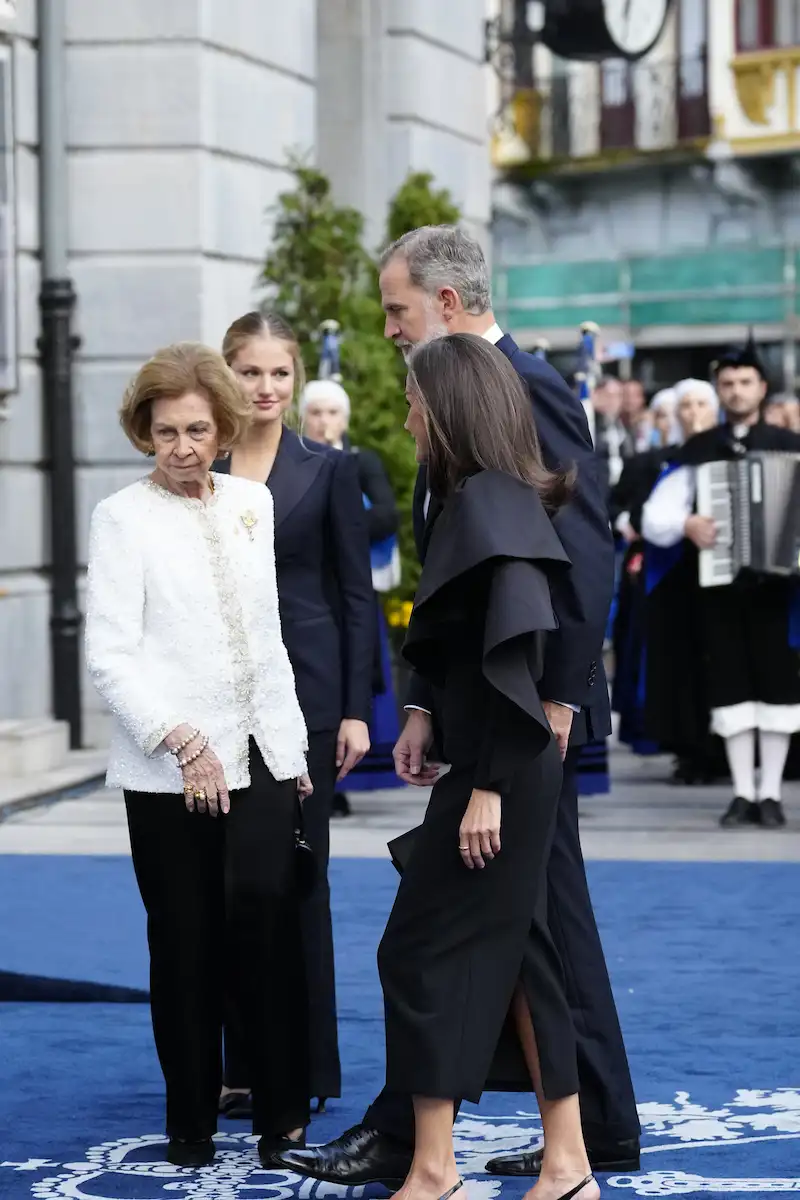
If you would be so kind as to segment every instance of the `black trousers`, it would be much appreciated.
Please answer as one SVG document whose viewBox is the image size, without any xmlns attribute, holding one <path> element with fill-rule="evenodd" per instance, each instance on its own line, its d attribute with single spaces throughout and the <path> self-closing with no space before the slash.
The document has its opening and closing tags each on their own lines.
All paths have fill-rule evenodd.
<svg viewBox="0 0 800 1200">
<path fill-rule="evenodd" d="M 582 1123 L 587 1142 L 593 1146 L 639 1137 L 640 1129 L 628 1063 L 608 973 L 589 894 L 578 831 L 577 764 L 580 749 L 571 749 L 566 758 L 555 833 L 547 868 L 548 922 L 551 937 L 563 965 L 567 997 L 575 1029 Z M 367 1111 L 362 1122 L 412 1146 L 414 1139 L 413 1107 L 410 1096 L 383 1090 Z"/>
<path fill-rule="evenodd" d="M 303 804 L 305 835 L 314 852 L 317 863 L 317 882 L 312 894 L 303 901 L 301 912 L 302 942 L 308 990 L 310 1075 L 309 1095 L 313 1097 L 337 1097 L 341 1095 L 341 1072 L 338 1043 L 333 940 L 328 875 L 329 849 L 329 830 L 337 770 L 335 764 L 336 730 L 309 733 L 308 769 L 315 791 Z M 226 998 L 224 1077 L 226 1087 L 250 1088 L 251 1072 L 241 1018 L 234 998 L 230 994 Z"/>
<path fill-rule="evenodd" d="M 253 1129 L 256 1134 L 282 1133 L 309 1123 L 306 987 L 299 929 L 300 915 L 295 883 L 294 827 L 297 798 L 295 781 L 276 782 L 250 740 L 250 787 L 231 792 L 231 813 L 219 818 L 187 811 L 183 796 L 124 792 L 134 867 L 146 911 L 151 963 L 151 1009 L 156 1046 L 167 1089 L 167 1131 L 170 1136 L 194 1141 L 210 1137 L 215 1131 L 222 1076 L 223 990 L 227 980 L 233 979 L 246 1040 L 254 1107 Z"/>
</svg>

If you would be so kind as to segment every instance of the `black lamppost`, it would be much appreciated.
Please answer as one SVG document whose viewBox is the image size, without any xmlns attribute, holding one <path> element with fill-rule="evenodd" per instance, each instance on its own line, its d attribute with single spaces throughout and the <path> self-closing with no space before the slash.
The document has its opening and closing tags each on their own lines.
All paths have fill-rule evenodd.
<svg viewBox="0 0 800 1200">
<path fill-rule="evenodd" d="M 80 635 L 82 620 L 78 605 L 75 484 L 72 389 L 73 361 L 78 341 L 71 331 L 76 298 L 69 272 L 67 203 L 68 191 L 65 104 L 65 0 L 38 0 L 39 53 L 38 60 L 40 150 L 39 160 L 42 273 L 40 296 L 41 332 L 39 343 L 49 474 L 52 702 L 54 717 L 69 723 L 71 748 L 80 748 L 82 740 L 80 673 L 81 653 Z"/>
</svg>

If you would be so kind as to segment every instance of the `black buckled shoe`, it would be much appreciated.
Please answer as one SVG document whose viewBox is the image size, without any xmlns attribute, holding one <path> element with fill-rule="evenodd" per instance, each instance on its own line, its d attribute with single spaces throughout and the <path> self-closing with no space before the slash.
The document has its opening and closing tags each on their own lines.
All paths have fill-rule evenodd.
<svg viewBox="0 0 800 1200">
<path fill-rule="evenodd" d="M 719 821 L 722 828 L 734 828 L 749 825 L 757 825 L 761 823 L 761 805 L 741 797 L 735 797 Z"/>
<path fill-rule="evenodd" d="M 167 1161 L 173 1165 L 196 1168 L 210 1165 L 215 1156 L 215 1144 L 210 1138 L 197 1141 L 189 1141 L 176 1138 L 171 1138 L 169 1142 L 166 1155 Z"/>
<path fill-rule="evenodd" d="M 760 823 L 762 827 L 774 829 L 781 828 L 786 825 L 786 817 L 781 802 L 771 799 L 766 799 L 760 803 Z"/>
<path fill-rule="evenodd" d="M 412 1149 L 374 1129 L 356 1125 L 328 1144 L 303 1150 L 286 1149 L 275 1155 L 274 1164 L 291 1170 L 301 1175 L 348 1187 L 381 1182 L 388 1188 L 397 1190 L 402 1185 L 410 1170 L 413 1156 Z"/>
<path fill-rule="evenodd" d="M 587 1146 L 587 1152 L 593 1173 L 618 1173 L 625 1174 L 637 1172 L 640 1168 L 640 1152 L 638 1139 L 629 1139 L 601 1148 Z M 544 1149 L 539 1148 L 510 1155 L 505 1155 L 489 1160 L 484 1169 L 488 1175 L 524 1177 L 540 1175 Z"/>
</svg>

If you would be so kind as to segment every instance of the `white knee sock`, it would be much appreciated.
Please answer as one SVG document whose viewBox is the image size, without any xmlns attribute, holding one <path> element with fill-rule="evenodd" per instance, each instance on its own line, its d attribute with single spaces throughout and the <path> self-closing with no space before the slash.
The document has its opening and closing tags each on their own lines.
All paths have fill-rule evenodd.
<svg viewBox="0 0 800 1200">
<path fill-rule="evenodd" d="M 761 768 L 761 776 L 759 794 L 761 800 L 769 799 L 780 800 L 783 774 L 790 746 L 791 735 L 787 733 L 759 730 L 759 737 Z"/>
<path fill-rule="evenodd" d="M 725 747 L 729 766 L 733 781 L 734 795 L 752 801 L 756 800 L 755 771 L 755 729 L 750 729 L 732 735 L 725 739 Z"/>
</svg>

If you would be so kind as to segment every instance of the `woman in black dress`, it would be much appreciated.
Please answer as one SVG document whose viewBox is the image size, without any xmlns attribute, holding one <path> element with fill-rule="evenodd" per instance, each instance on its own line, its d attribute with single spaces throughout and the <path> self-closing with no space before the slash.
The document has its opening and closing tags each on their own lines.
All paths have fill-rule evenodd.
<svg viewBox="0 0 800 1200">
<path fill-rule="evenodd" d="M 371 714 L 375 619 L 367 524 L 354 457 L 299 437 L 285 422 L 304 383 L 298 343 L 290 327 L 278 315 L 252 312 L 235 321 L 225 335 L 222 353 L 254 405 L 254 418 L 247 435 L 219 469 L 268 485 L 274 500 L 276 566 L 282 634 L 294 672 L 297 693 L 309 734 L 308 768 L 315 790 L 304 807 L 305 833 L 317 857 L 319 879 L 302 912 L 310 1027 L 310 1096 L 324 1099 L 342 1094 L 337 1032 L 333 947 L 328 879 L 329 825 L 335 785 L 359 763 L 369 748 L 368 722 Z M 235 1020 L 226 1025 L 226 1087 L 243 1091 L 249 1086 L 247 1057 L 238 1039 Z M 235 1106 L 231 1115 L 240 1115 L 240 1096 L 222 1103 Z"/>
<path fill-rule="evenodd" d="M 538 1200 L 595 1200 L 601 1193 L 590 1171 L 581 1129 L 574 1029 L 564 990 L 562 966 L 548 932 L 546 916 L 546 867 L 562 778 L 559 752 L 537 693 L 547 633 L 555 627 L 548 580 L 570 565 L 548 515 L 568 498 L 570 478 L 544 468 L 527 394 L 508 360 L 484 339 L 459 333 L 419 346 L 411 357 L 407 388 L 409 411 L 406 427 L 416 439 L 418 460 L 427 462 L 429 486 L 445 505 L 433 528 L 404 650 L 411 665 L 434 685 L 439 740 L 451 769 L 434 787 L 423 824 L 417 832 L 378 956 L 386 1012 L 387 1088 L 413 1095 L 416 1129 L 414 1161 L 400 1199 L 434 1200 L 460 1188 L 452 1140 L 454 1106 L 461 1098 L 479 1101 L 509 1019 L 539 1101 L 546 1138 L 541 1177 L 530 1195 Z"/>
</svg>

